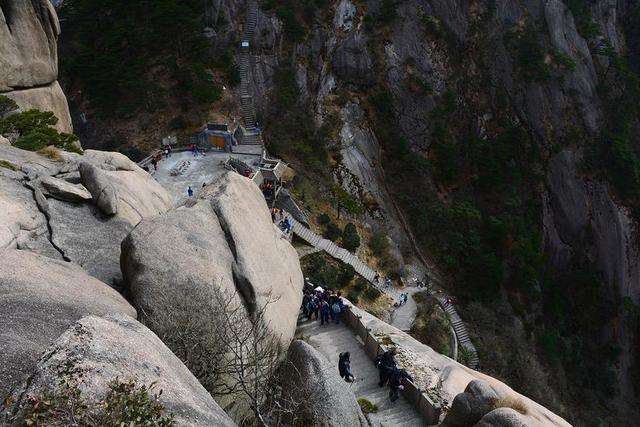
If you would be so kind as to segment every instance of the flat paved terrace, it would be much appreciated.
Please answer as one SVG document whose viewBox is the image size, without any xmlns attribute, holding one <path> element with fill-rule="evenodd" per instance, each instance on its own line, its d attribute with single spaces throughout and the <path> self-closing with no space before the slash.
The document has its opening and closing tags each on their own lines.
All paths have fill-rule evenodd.
<svg viewBox="0 0 640 427">
<path fill-rule="evenodd" d="M 252 167 L 258 165 L 261 159 L 261 155 L 250 155 L 213 151 L 194 157 L 192 152 L 188 151 L 172 153 L 169 158 L 163 158 L 158 164 L 158 170 L 154 172 L 153 166 L 149 166 L 151 172 L 154 177 L 173 197 L 174 206 L 179 206 L 185 203 L 188 198 L 187 190 L 190 185 L 193 190 L 195 197 L 204 184 L 211 183 L 227 171 L 222 164 L 231 157 L 237 158 Z M 172 175 L 173 169 L 180 169 L 180 174 Z"/>
</svg>

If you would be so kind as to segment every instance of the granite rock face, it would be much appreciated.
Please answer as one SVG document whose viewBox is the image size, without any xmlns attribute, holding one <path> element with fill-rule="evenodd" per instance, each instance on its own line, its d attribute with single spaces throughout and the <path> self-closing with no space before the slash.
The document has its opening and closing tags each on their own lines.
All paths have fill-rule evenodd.
<svg viewBox="0 0 640 427">
<path fill-rule="evenodd" d="M 67 259 L 79 264 L 91 275 L 111 285 L 116 285 L 121 281 L 120 264 L 120 244 L 130 231 L 142 220 L 168 211 L 173 206 L 169 194 L 148 174 L 121 154 L 87 150 L 83 156 L 60 152 L 61 160 L 52 160 L 39 154 L 0 144 L 0 159 L 5 167 L 0 167 L 0 206 L 9 214 L 0 216 L 0 248 L 8 247 L 29 250 L 58 259 Z M 79 169 L 86 170 L 83 175 Z"/>
<path fill-rule="evenodd" d="M 15 100 L 21 110 L 36 109 L 53 112 L 59 120 L 56 127 L 59 131 L 69 133 L 73 130 L 67 101 L 57 81 L 58 71 L 57 40 L 60 33 L 60 28 L 56 12 L 49 0 L 7 0 L 0 4 L 0 73 L 0 93 Z"/>
<path fill-rule="evenodd" d="M 24 380 L 34 367 L 42 352 L 71 325 L 83 316 L 91 314 L 100 316 L 110 314 L 120 314 L 132 317 L 136 317 L 136 312 L 122 296 L 104 283 L 88 275 L 79 267 L 71 263 L 56 260 L 27 251 L 11 249 L 0 249 L 0 317 L 4 320 L 0 332 L 0 396 L 5 396 L 14 387 Z"/>
<path fill-rule="evenodd" d="M 125 285 L 135 305 L 152 328 L 161 335 L 175 335 L 181 331 L 172 318 L 181 315 L 201 317 L 200 325 L 214 322 L 222 308 L 219 300 L 229 298 L 233 307 L 240 307 L 245 320 L 266 306 L 264 320 L 272 337 L 286 349 L 294 335 L 302 294 L 303 279 L 296 251 L 280 234 L 273 224 L 263 196 L 255 184 L 235 173 L 228 173 L 200 192 L 199 198 L 188 207 L 175 210 L 154 218 L 143 220 L 122 243 L 121 263 Z M 199 306 L 197 311 L 190 310 L 195 305 Z M 235 402 L 225 402 L 225 408 Z"/>
<path fill-rule="evenodd" d="M 293 400 L 305 398 L 300 417 L 310 424 L 335 427 L 342 426 L 367 426 L 368 424 L 350 387 L 338 374 L 335 366 L 331 366 L 324 356 L 304 341 L 295 340 L 289 348 L 286 361 L 296 368 L 291 370 L 286 363 L 283 369 L 289 369 L 290 374 L 289 378 L 290 382 L 283 386 L 295 395 L 288 397 Z"/>
<path fill-rule="evenodd" d="M 165 415 L 172 414 L 176 425 L 193 426 L 231 426 L 235 425 L 179 359 L 147 328 L 131 317 L 115 315 L 106 317 L 90 316 L 83 317 L 69 327 L 47 350 L 38 362 L 32 375 L 15 393 L 17 400 L 10 410 L 19 414 L 29 396 L 41 396 L 46 392 L 55 392 L 62 379 L 72 382 L 76 381 L 83 401 L 95 403 L 101 401 L 107 395 L 110 383 L 117 380 L 123 382 L 134 380 L 137 387 L 154 385 L 152 393 L 160 394 L 158 400 L 164 407 Z"/>
</svg>

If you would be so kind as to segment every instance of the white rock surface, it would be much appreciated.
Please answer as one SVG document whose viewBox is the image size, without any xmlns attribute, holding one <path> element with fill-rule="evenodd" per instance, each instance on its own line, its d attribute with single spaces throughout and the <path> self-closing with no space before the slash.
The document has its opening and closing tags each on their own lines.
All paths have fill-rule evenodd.
<svg viewBox="0 0 640 427">
<path fill-rule="evenodd" d="M 45 176 L 40 182 L 41 184 L 50 196 L 63 201 L 75 202 L 76 203 L 91 200 L 92 197 L 85 187 L 79 184 L 73 184 L 63 180 L 50 176 Z"/>
<path fill-rule="evenodd" d="M 480 380 L 485 383 L 491 391 L 501 398 L 506 397 L 521 401 L 526 408 L 529 422 L 533 425 L 570 427 L 569 423 L 540 404 L 518 393 L 505 384 L 494 378 L 468 368 L 447 357 L 442 355 L 403 332 L 385 323 L 368 313 L 357 308 L 353 307 L 354 314 L 362 317 L 363 324 L 370 330 L 373 335 L 394 343 L 398 350 L 396 360 L 400 366 L 410 372 L 418 386 L 427 392 L 430 397 L 445 406 L 450 406 L 456 396 L 466 390 L 469 383 L 475 380 Z"/>
<path fill-rule="evenodd" d="M 112 316 L 105 318 L 87 315 L 71 326 L 46 352 L 38 362 L 34 373 L 16 394 L 21 400 L 33 396 L 42 396 L 44 392 L 53 392 L 67 372 L 75 372 L 66 376 L 81 376 L 78 386 L 83 400 L 96 403 L 105 397 L 109 389 L 109 383 L 116 380 L 124 382 L 133 379 L 137 386 L 156 384 L 152 393 L 160 393 L 159 401 L 164 407 L 165 415 L 173 414 L 175 425 L 184 426 L 231 426 L 235 425 L 179 359 L 147 328 L 132 318 L 124 316 Z M 18 400 L 18 407 L 25 402 Z"/>
<path fill-rule="evenodd" d="M 76 265 L 56 260 L 27 251 L 5 249 L 0 251 L 0 316 L 2 323 L 0 330 L 0 396 L 4 396 L 30 373 L 43 351 L 73 323 L 87 314 L 103 315 L 116 313 L 136 317 L 136 312 L 122 296 L 105 284 L 88 275 Z"/>
</svg>

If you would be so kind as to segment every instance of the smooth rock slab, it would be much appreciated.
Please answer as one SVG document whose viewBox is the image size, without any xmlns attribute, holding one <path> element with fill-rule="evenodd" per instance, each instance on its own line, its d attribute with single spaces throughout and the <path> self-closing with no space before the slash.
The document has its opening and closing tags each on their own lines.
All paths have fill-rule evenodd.
<svg viewBox="0 0 640 427">
<path fill-rule="evenodd" d="M 41 183 L 48 195 L 57 199 L 74 203 L 79 203 L 85 201 L 91 200 L 92 196 L 91 195 L 84 186 L 72 184 L 64 180 L 49 176 L 42 179 Z"/>
<path fill-rule="evenodd" d="M 136 312 L 122 296 L 105 284 L 90 276 L 76 265 L 56 260 L 27 251 L 5 249 L 0 252 L 0 317 L 2 324 L 0 331 L 0 396 L 4 397 L 31 372 L 44 350 L 66 330 L 69 326 L 82 317 L 89 314 L 103 315 L 112 314 L 120 314 L 136 317 Z"/>
<path fill-rule="evenodd" d="M 147 328 L 132 318 L 125 316 L 112 316 L 105 318 L 94 316 L 86 316 L 73 325 L 52 345 L 38 362 L 34 373 L 15 395 L 20 396 L 16 406 L 20 407 L 28 396 L 40 396 L 45 392 L 55 392 L 62 377 L 61 372 L 74 372 L 82 378 L 78 385 L 83 401 L 98 402 L 106 396 L 110 382 L 134 380 L 137 386 L 155 384 L 155 393 L 162 391 L 158 401 L 164 406 L 166 415 L 173 414 L 176 426 L 231 426 L 235 425 L 178 358 Z"/>
<path fill-rule="evenodd" d="M 290 381 L 284 388 L 297 395 L 288 396 L 293 400 L 308 399 L 302 408 L 303 414 L 302 418 L 309 424 L 336 427 L 367 426 L 368 424 L 350 387 L 338 374 L 337 367 L 331 365 L 327 359 L 315 349 L 304 341 L 296 340 L 290 346 L 286 360 L 296 368 L 291 370 Z M 289 369 L 285 363 L 285 369 Z"/>
</svg>

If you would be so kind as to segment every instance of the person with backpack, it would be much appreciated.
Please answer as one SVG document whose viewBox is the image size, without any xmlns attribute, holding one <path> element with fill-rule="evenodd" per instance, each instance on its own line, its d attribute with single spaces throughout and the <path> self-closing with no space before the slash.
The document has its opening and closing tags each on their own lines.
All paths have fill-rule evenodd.
<svg viewBox="0 0 640 427">
<path fill-rule="evenodd" d="M 316 311 L 317 306 L 316 305 L 315 295 L 310 295 L 307 303 L 308 321 L 312 320 L 313 315 Z"/>
<path fill-rule="evenodd" d="M 390 391 L 389 396 L 391 401 L 394 402 L 399 398 L 399 392 L 405 388 L 402 384 L 403 378 L 413 382 L 413 379 L 409 373 L 406 370 L 395 367 L 389 372 L 389 383 Z"/>
<path fill-rule="evenodd" d="M 353 382 L 355 379 L 354 375 L 351 373 L 350 364 L 350 352 L 344 352 L 339 354 L 339 361 L 338 365 L 339 371 L 340 376 L 347 382 Z"/>
<path fill-rule="evenodd" d="M 342 301 L 341 294 L 342 293 L 338 292 L 335 302 L 332 307 L 332 309 L 336 325 L 337 324 L 341 323 L 340 322 L 341 315 L 344 309 L 344 302 Z"/>
<path fill-rule="evenodd" d="M 330 314 L 330 308 L 328 303 L 326 300 L 322 300 L 321 305 L 320 311 L 321 319 L 321 325 L 327 324 L 327 326 L 330 322 L 329 318 Z"/>
<path fill-rule="evenodd" d="M 396 353 L 396 348 L 392 348 L 377 356 L 374 362 L 376 366 L 379 370 L 379 376 L 380 380 L 378 384 L 382 388 L 389 380 L 390 376 L 392 372 L 397 366 L 394 357 Z"/>
</svg>

